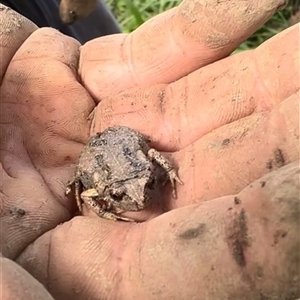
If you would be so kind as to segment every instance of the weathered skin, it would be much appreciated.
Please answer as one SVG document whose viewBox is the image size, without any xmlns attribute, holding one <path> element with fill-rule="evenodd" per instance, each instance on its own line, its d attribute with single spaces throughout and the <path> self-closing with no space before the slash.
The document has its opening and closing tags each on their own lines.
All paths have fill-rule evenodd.
<svg viewBox="0 0 300 300">
<path fill-rule="evenodd" d="M 56 300 L 137 299 L 198 299 L 203 300 L 228 299 L 299 299 L 299 29 L 299 24 L 286 30 L 254 50 L 228 56 L 235 48 L 266 21 L 285 2 L 278 0 L 235 0 L 213 1 L 186 0 L 178 7 L 151 20 L 129 35 L 114 35 L 89 42 L 84 46 L 52 29 L 38 29 L 19 15 L 0 9 L 1 86 L 0 133 L 0 190 L 1 250 L 4 255 L 32 274 L 31 279 L 40 281 Z M 177 199 L 173 199 L 166 188 L 155 205 L 139 212 L 123 214 L 143 223 L 109 222 L 84 209 L 82 216 L 75 217 L 76 203 L 64 195 L 66 182 L 72 177 L 79 155 L 90 136 L 116 124 L 124 124 L 150 137 L 154 148 L 169 154 L 173 162 L 180 167 L 180 176 L 184 183 L 177 191 Z M 2 289 L 5 300 L 15 299 L 13 291 L 23 292 L 36 288 L 25 281 L 16 284 L 17 271 L 9 278 L 9 268 L 0 268 L 5 280 Z M 94 109 L 96 113 L 91 121 L 88 116 Z"/>
</svg>

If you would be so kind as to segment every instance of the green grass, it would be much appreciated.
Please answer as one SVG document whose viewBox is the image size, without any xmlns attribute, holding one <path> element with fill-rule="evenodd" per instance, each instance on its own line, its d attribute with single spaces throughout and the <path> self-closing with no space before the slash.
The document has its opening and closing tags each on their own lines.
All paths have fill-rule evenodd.
<svg viewBox="0 0 300 300">
<path fill-rule="evenodd" d="M 144 0 L 140 1 L 134 0 L 108 0 L 107 2 L 116 17 L 124 32 L 131 32 L 142 24 L 147 20 L 158 14 L 171 8 L 179 4 L 182 0 Z M 258 30 L 245 42 L 237 49 L 239 51 L 251 49 L 255 48 L 263 42 L 288 27 L 288 19 L 290 18 L 292 9 L 295 4 L 288 4 L 284 10 L 276 13 L 267 23 Z M 292 0 L 297 4 L 298 0 Z"/>
</svg>

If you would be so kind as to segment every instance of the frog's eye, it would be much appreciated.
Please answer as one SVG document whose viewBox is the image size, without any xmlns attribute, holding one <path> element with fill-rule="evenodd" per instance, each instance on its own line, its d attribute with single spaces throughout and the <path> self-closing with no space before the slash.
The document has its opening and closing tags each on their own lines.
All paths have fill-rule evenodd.
<svg viewBox="0 0 300 300">
<path fill-rule="evenodd" d="M 117 194 L 112 193 L 110 194 L 113 200 L 117 201 L 121 201 L 123 197 L 121 196 L 123 195 L 119 195 Z"/>
<path fill-rule="evenodd" d="M 113 188 L 109 190 L 110 195 L 112 199 L 116 201 L 120 201 L 122 200 L 125 193 L 125 192 L 124 188 L 120 187 L 118 188 Z"/>
</svg>

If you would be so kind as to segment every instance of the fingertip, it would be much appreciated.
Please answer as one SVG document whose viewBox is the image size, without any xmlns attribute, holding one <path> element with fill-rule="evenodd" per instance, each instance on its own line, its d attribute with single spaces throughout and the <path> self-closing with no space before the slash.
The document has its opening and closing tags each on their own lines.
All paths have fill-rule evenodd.
<svg viewBox="0 0 300 300">
<path fill-rule="evenodd" d="M 54 300 L 44 286 L 40 283 L 34 278 L 25 270 L 17 264 L 9 259 L 5 258 L 1 254 L 0 262 L 1 266 L 0 270 L 1 278 L 1 299 L 5 300 L 12 299 L 24 299 L 24 295 L 26 294 L 26 299 L 29 300 L 39 299 L 50 300 Z"/>
<path fill-rule="evenodd" d="M 0 76 L 0 82 L 2 82 L 3 77 L 10 62 L 12 58 L 24 42 L 37 28 L 37 26 L 26 18 L 22 16 L 10 8 L 0 3 L 0 22 L 1 26 L 0 31 L 0 47 L 1 53 Z"/>
</svg>

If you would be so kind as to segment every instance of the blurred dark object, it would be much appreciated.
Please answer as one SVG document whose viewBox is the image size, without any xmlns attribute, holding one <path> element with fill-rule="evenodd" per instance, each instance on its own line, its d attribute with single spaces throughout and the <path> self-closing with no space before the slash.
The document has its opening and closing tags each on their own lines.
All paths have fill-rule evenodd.
<svg viewBox="0 0 300 300">
<path fill-rule="evenodd" d="M 59 8 L 59 14 L 62 21 L 66 24 L 73 24 L 79 20 L 83 19 L 90 15 L 96 8 L 97 4 L 97 0 L 61 0 L 61 2 Z"/>
<path fill-rule="evenodd" d="M 289 25 L 291 26 L 296 24 L 300 22 L 300 0 L 291 0 L 290 3 L 291 6 L 292 4 L 292 9 L 290 18 L 289 19 Z"/>
<path fill-rule="evenodd" d="M 82 44 L 90 40 L 98 37 L 121 32 L 120 28 L 109 8 L 103 0 L 96 0 L 96 8 L 85 18 L 76 22 L 74 25 L 66 25 L 61 19 L 59 15 L 59 10 L 60 0 L 0 0 L 1 3 L 9 7 L 30 20 L 40 27 L 51 27 L 59 30 L 59 31 L 76 39 Z"/>
<path fill-rule="evenodd" d="M 298 10 L 294 15 L 293 14 L 289 20 L 289 25 L 291 26 L 296 24 L 300 22 L 300 10 Z"/>
<path fill-rule="evenodd" d="M 300 0 L 290 0 L 288 4 L 292 6 L 292 15 L 296 14 L 299 10 L 300 6 Z"/>
</svg>

